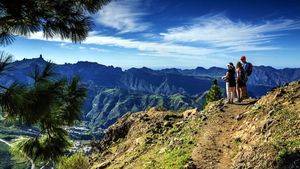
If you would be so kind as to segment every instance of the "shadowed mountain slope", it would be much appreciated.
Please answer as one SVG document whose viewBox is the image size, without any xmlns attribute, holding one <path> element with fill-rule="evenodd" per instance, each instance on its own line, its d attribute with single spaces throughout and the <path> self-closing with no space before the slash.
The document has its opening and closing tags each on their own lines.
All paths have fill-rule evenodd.
<svg viewBox="0 0 300 169">
<path fill-rule="evenodd" d="M 88 94 L 83 109 L 83 115 L 82 119 L 90 126 L 96 127 L 106 128 L 127 112 L 136 112 L 145 110 L 148 107 L 159 107 L 167 105 L 165 108 L 173 110 L 182 110 L 188 107 L 194 107 L 201 108 L 201 104 L 194 105 L 197 103 L 203 103 L 199 99 L 203 98 L 203 94 L 210 88 L 212 79 L 215 78 L 219 79 L 220 85 L 224 88 L 224 82 L 220 79 L 225 73 L 225 69 L 214 67 L 207 69 L 200 67 L 193 69 L 172 69 L 154 70 L 147 68 L 132 68 L 124 71 L 120 68 L 109 66 L 101 65 L 97 63 L 87 62 L 79 62 L 75 64 L 69 64 L 57 65 L 55 69 L 58 77 L 66 77 L 69 79 L 74 76 L 79 76 L 82 82 L 88 88 Z M 275 69 L 271 67 L 260 66 L 254 68 L 254 71 L 249 80 L 249 92 L 251 97 L 259 97 L 274 87 L 284 84 L 291 81 L 300 79 L 300 69 Z M 41 57 L 33 59 L 26 59 L 14 62 L 11 66 L 11 70 L 0 76 L 0 83 L 8 85 L 16 81 L 27 84 L 32 84 L 32 79 L 28 76 L 36 66 L 43 66 L 47 62 Z M 185 103 L 178 104 L 169 99 L 174 95 L 179 95 L 186 98 L 181 101 Z M 108 92 L 111 88 L 113 92 Z"/>
</svg>

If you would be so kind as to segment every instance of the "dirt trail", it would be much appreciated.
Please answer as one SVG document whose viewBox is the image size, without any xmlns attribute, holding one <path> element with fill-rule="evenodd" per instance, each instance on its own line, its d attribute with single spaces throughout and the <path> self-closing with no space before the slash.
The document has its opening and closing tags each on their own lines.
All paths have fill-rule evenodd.
<svg viewBox="0 0 300 169">
<path fill-rule="evenodd" d="M 233 138 L 233 134 L 238 127 L 241 122 L 240 118 L 242 114 L 246 111 L 248 107 L 252 105 L 252 103 L 248 103 L 250 104 L 241 105 L 227 104 L 221 108 L 220 112 L 216 113 L 210 117 L 208 119 L 205 123 L 203 127 L 202 133 L 200 133 L 198 144 L 194 150 L 192 154 L 192 158 L 197 168 L 204 169 L 227 169 L 231 168 L 231 157 L 234 152 L 233 150 L 234 146 L 235 138 Z"/>
</svg>

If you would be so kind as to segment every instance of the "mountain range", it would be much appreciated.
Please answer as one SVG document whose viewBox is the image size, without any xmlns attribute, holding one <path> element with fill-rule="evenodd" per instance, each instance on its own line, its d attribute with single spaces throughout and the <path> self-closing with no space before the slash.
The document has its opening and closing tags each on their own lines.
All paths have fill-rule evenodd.
<svg viewBox="0 0 300 169">
<path fill-rule="evenodd" d="M 215 67 L 207 69 L 200 67 L 193 69 L 178 69 L 174 68 L 170 69 L 153 70 L 145 67 L 141 68 L 133 68 L 126 70 L 116 67 L 103 65 L 91 62 L 79 62 L 74 64 L 70 64 L 56 65 L 55 70 L 58 76 L 69 79 L 76 75 L 80 77 L 82 83 L 88 90 L 88 94 L 83 109 L 83 119 L 90 128 L 107 128 L 119 118 L 128 112 L 135 112 L 142 111 L 151 107 L 159 107 L 163 109 L 168 109 L 176 111 L 191 108 L 202 108 L 205 92 L 210 88 L 212 79 L 218 79 L 220 84 L 224 89 L 225 83 L 219 78 L 225 74 L 226 69 Z M 249 92 L 252 97 L 259 97 L 265 94 L 271 89 L 289 82 L 300 79 L 300 68 L 295 68 L 277 69 L 267 66 L 255 66 L 252 74 L 249 79 Z M 25 59 L 11 63 L 11 69 L 0 76 L 0 83 L 8 85 L 16 81 L 25 84 L 31 84 L 32 80 L 28 75 L 37 66 L 43 66 L 46 62 L 42 57 L 31 59 Z"/>
</svg>

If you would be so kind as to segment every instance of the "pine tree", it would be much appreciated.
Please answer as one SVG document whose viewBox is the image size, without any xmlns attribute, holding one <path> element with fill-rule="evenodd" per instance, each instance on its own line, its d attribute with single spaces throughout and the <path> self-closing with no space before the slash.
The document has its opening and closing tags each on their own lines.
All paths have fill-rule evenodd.
<svg viewBox="0 0 300 169">
<path fill-rule="evenodd" d="M 0 0 L 0 45 L 7 45 L 13 42 L 15 35 L 20 35 L 27 36 L 33 33 L 42 32 L 45 38 L 51 38 L 55 36 L 58 36 L 63 39 L 70 39 L 74 42 L 79 42 L 84 40 L 87 36 L 93 25 L 90 16 L 99 10 L 111 0 Z"/>
<path fill-rule="evenodd" d="M 75 77 L 69 81 L 68 80 L 56 77 L 54 71 L 54 64 L 48 62 L 45 66 L 42 67 L 36 66 L 34 70 L 30 76 L 34 82 L 31 86 L 26 86 L 16 83 L 15 83 L 9 87 L 4 87 L 0 95 L 0 105 L 7 119 L 13 120 L 31 126 L 39 127 L 40 133 L 38 136 L 25 138 L 16 143 L 15 146 L 27 156 L 35 161 L 50 162 L 56 161 L 66 152 L 67 148 L 71 146 L 66 129 L 66 127 L 74 125 L 77 120 L 80 120 L 81 116 L 81 110 L 86 94 L 86 89 L 79 84 L 79 79 Z"/>
<path fill-rule="evenodd" d="M 19 142 L 17 146 L 24 154 L 34 160 L 47 161 L 55 161 L 62 155 L 71 144 L 68 140 L 68 135 L 65 127 L 73 125 L 78 120 L 80 120 L 81 109 L 86 93 L 86 89 L 79 84 L 79 79 L 75 77 L 71 80 L 56 78 L 53 69 L 53 64 L 48 63 L 43 67 L 36 67 L 30 77 L 34 80 L 33 85 L 27 86 L 18 83 L 14 83 L 8 86 L 0 84 L 0 107 L 6 118 L 11 119 L 30 126 L 37 126 L 41 132 L 39 136 L 32 138 L 28 138 Z M 41 32 L 47 38 L 58 36 L 63 39 L 69 39 L 73 42 L 79 42 L 84 40 L 87 36 L 93 25 L 91 19 L 91 14 L 94 14 L 111 0 L 11 0 L 0 0 L 0 46 L 5 46 L 11 44 L 17 35 L 27 36 L 34 33 Z M 0 75 L 6 72 L 11 64 L 12 56 L 2 52 L 0 55 Z"/>
<path fill-rule="evenodd" d="M 30 86 L 25 86 L 18 83 L 14 83 L 8 86 L 0 84 L 0 107 L 7 119 L 11 119 L 30 126 L 37 126 L 40 130 L 40 135 L 20 141 L 16 144 L 17 149 L 21 150 L 26 156 L 36 161 L 55 161 L 63 154 L 70 145 L 65 127 L 73 125 L 76 121 L 80 119 L 81 107 L 86 94 L 86 89 L 79 84 L 79 79 L 75 77 L 71 80 L 62 79 L 58 79 L 53 72 L 53 64 L 49 63 L 43 67 L 36 67 L 31 75 L 34 84 Z M 34 33 L 41 32 L 47 38 L 58 36 L 63 39 L 69 39 L 73 42 L 79 42 L 84 40 L 87 36 L 93 25 L 90 16 L 99 10 L 111 0 L 0 0 L 0 46 L 5 46 L 11 44 L 17 35 L 27 36 Z M 13 57 L 2 52 L 0 55 L 0 75 L 7 72 Z"/>
<path fill-rule="evenodd" d="M 206 96 L 206 104 L 210 102 L 216 101 L 221 99 L 222 98 L 222 94 L 221 89 L 218 84 L 217 80 L 215 80 L 217 79 L 213 80 L 212 85 Z"/>
</svg>

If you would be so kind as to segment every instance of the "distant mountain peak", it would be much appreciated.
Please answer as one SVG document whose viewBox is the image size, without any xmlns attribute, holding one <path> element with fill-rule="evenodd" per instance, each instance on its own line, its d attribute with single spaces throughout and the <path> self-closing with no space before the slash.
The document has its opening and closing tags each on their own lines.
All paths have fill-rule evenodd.
<svg viewBox="0 0 300 169">
<path fill-rule="evenodd" d="M 208 70 L 203 67 L 200 67 L 200 66 L 195 69 L 197 70 Z"/>
</svg>

